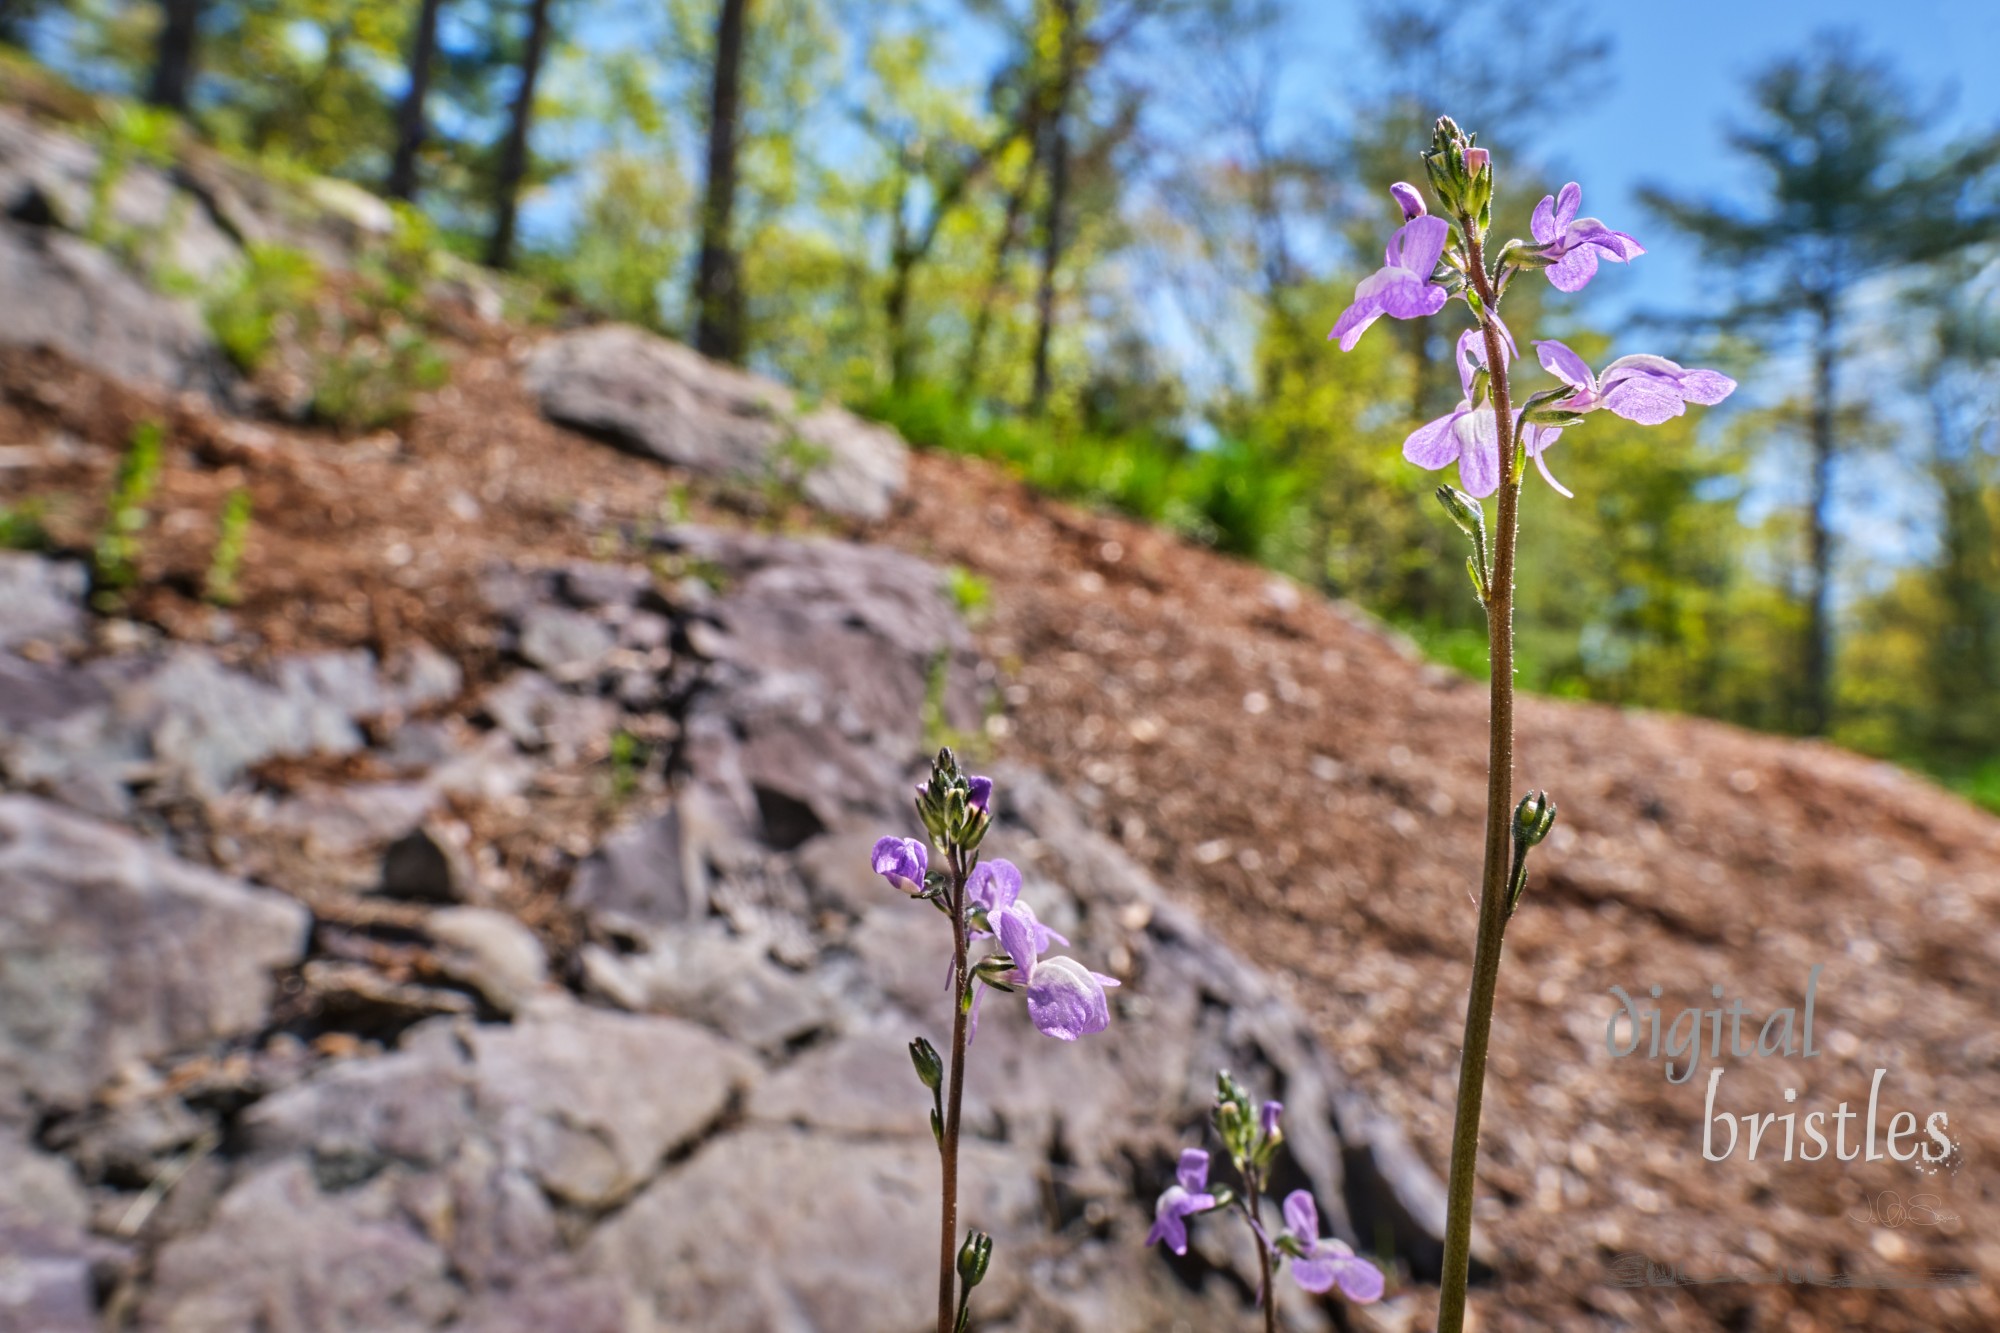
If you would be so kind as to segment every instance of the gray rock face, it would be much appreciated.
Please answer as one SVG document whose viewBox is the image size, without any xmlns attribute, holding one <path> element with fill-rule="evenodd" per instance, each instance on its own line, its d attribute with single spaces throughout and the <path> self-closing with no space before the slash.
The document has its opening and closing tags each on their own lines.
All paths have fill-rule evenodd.
<svg viewBox="0 0 2000 1333">
<path fill-rule="evenodd" d="M 446 974 L 475 988 L 496 1011 L 510 1016 L 527 1005 L 546 982 L 547 956 L 537 936 L 516 918 L 497 911 L 473 907 L 453 907 L 430 914 L 424 928 L 442 949 L 441 965 Z"/>
<path fill-rule="evenodd" d="M 79 637 L 84 623 L 83 601 L 89 577 L 81 564 L 52 561 L 39 556 L 14 552 L 0 552 L 0 605 L 7 608 L 0 620 L 0 649 L 10 649 L 28 641 L 67 642 Z"/>
<path fill-rule="evenodd" d="M 925 715 L 936 685 L 945 724 L 969 730 L 979 719 L 975 664 L 966 632 L 943 594 L 939 570 L 900 553 L 827 540 L 792 540 L 687 528 L 662 539 L 669 549 L 720 570 L 727 584 L 705 614 L 712 627 L 695 645 L 713 663 L 708 686 L 688 711 L 690 766 L 697 777 L 730 794 L 747 824 L 761 825 L 768 841 L 786 850 L 858 813 L 881 818 L 904 807 L 901 785 L 912 756 L 925 751 Z"/>
<path fill-rule="evenodd" d="M 169 781 L 206 800 L 224 793 L 252 766 L 274 756 L 351 753 L 364 745 L 356 720 L 406 711 L 437 697 L 457 669 L 440 658 L 420 665 L 400 664 L 403 679 L 385 678 L 366 652 L 328 653 L 287 659 L 276 665 L 271 682 L 225 666 L 204 650 L 183 646 L 159 660 L 106 661 L 79 668 L 37 668 L 0 654 L 0 680 L 18 676 L 44 703 L 35 709 L 0 706 L 0 768 L 14 786 L 41 791 L 88 812 L 115 818 L 129 813 L 133 784 Z M 0 601 L 0 636 L 51 622 L 43 603 L 25 596 L 19 606 Z"/>
<path fill-rule="evenodd" d="M 101 219 L 92 216 L 105 168 L 101 149 L 85 140 L 45 126 L 11 108 L 0 108 L 0 212 L 11 218 L 33 218 L 76 234 L 85 234 L 96 221 L 108 233 L 123 237 L 150 261 L 207 284 L 219 282 L 242 261 L 241 250 L 196 197 L 184 191 L 163 171 L 144 161 L 127 161 L 116 170 Z"/>
<path fill-rule="evenodd" d="M 303 953 L 307 914 L 291 901 L 182 863 L 112 827 L 75 817 L 32 798 L 0 797 L 0 939 L 0 1110 L 31 1100 L 42 1105 L 76 1106 L 104 1081 L 128 1065 L 255 1030 L 264 1020 L 274 969 L 297 962 Z"/>
<path fill-rule="evenodd" d="M 174 390 L 215 391 L 229 375 L 193 303 L 163 296 L 118 265 L 108 253 L 66 233 L 0 220 L 0 294 L 4 292 L 10 317 L 0 323 L 0 340 L 19 346 L 49 346 L 121 379 Z"/>
<path fill-rule="evenodd" d="M 828 511 L 872 520 L 884 517 L 906 480 L 906 450 L 899 437 L 836 408 L 800 414 L 795 396 L 782 385 L 708 360 L 684 346 L 630 326 L 607 325 L 561 335 L 540 345 L 526 367 L 527 384 L 550 419 L 704 475 L 795 485 L 808 501 Z"/>
<path fill-rule="evenodd" d="M 368 880 L 322 914 L 300 982 L 369 1016 L 318 1048 L 282 1035 L 195 1086 L 128 1069 L 266 1026 L 269 970 L 302 957 L 300 909 L 32 801 L 0 799 L 0 1137 L 13 1107 L 74 1107 L 128 1075 L 43 1142 L 63 1159 L 0 1139 L 0 1229 L 40 1266 L 27 1290 L 53 1329 L 87 1308 L 92 1247 L 76 1181 L 104 1196 L 92 1217 L 126 1217 L 139 1184 L 178 1171 L 195 1144 L 226 1140 L 148 1222 L 137 1273 L 140 1328 L 459 1331 L 914 1333 L 929 1322 L 937 1160 L 906 1042 L 949 1039 L 943 919 L 883 885 L 866 864 L 875 836 L 915 829 L 908 798 L 936 721 L 967 730 L 980 720 L 980 667 L 933 567 L 846 543 L 684 529 L 662 537 L 658 555 L 698 572 L 675 584 L 638 565 L 495 570 L 485 584 L 503 650 L 527 668 L 372 758 L 408 751 L 419 772 L 271 798 L 240 778 L 271 747 L 365 744 L 354 718 L 410 709 L 419 672 L 344 653 L 278 663 L 256 679 L 187 652 L 96 671 L 67 713 L 15 734 L 117 781 L 173 770 L 229 808 L 264 804 L 268 828 L 302 823 L 314 856 L 365 855 Z M 966 1092 L 962 1217 L 997 1237 L 996 1265 L 979 1295 L 980 1327 L 995 1333 L 1243 1324 L 1254 1256 L 1226 1227 L 1198 1227 L 1189 1259 L 1170 1265 L 1140 1243 L 1180 1147 L 1197 1141 L 1218 1067 L 1288 1103 L 1284 1182 L 1313 1189 L 1329 1231 L 1423 1254 L 1439 1193 L 1395 1131 L 1347 1088 L 1267 978 L 1220 947 L 1043 778 L 1003 770 L 987 853 L 1019 864 L 1028 902 L 1075 943 L 1062 951 L 1120 979 L 1111 1032 L 1066 1045 L 1035 1032 L 1017 995 L 985 996 Z M 575 859 L 553 953 L 515 917 L 450 903 L 474 880 L 471 807 L 548 789 L 617 727 L 674 739 L 671 770 L 624 826 Z M 1279 1307 L 1293 1332 L 1334 1328 L 1326 1309 L 1286 1284 Z M 627 655 L 651 653 L 657 694 L 626 700 Z M 459 696 L 455 674 L 433 670 L 432 700 Z"/>
</svg>

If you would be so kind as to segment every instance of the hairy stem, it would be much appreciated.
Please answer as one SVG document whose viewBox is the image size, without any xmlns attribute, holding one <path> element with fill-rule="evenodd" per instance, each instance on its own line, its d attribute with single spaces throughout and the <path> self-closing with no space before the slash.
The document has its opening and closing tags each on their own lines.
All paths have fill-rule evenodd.
<svg viewBox="0 0 2000 1333">
<path fill-rule="evenodd" d="M 967 1006 L 965 1002 L 968 984 L 965 902 L 966 872 L 961 854 L 954 848 L 950 854 L 951 894 L 949 915 L 954 937 L 953 1027 L 946 1106 L 940 1145 L 942 1173 L 941 1231 L 938 1288 L 938 1333 L 954 1333 L 956 1320 L 954 1307 L 957 1228 L 957 1166 L 967 1038 Z"/>
<path fill-rule="evenodd" d="M 1264 1306 L 1264 1333 L 1278 1333 L 1278 1303 L 1273 1281 L 1279 1261 L 1270 1251 L 1270 1241 L 1266 1241 L 1262 1227 L 1250 1227 L 1250 1235 L 1256 1236 L 1256 1274 L 1258 1278 L 1258 1305 Z M 1253 1174 L 1250 1178 L 1250 1221 L 1255 1222 L 1258 1209 L 1258 1192 L 1262 1186 Z"/>
<path fill-rule="evenodd" d="M 1497 297 L 1485 269 L 1481 243 L 1470 219 L 1460 218 L 1461 232 L 1467 239 L 1469 277 L 1484 306 L 1481 322 L 1496 418 L 1502 482 L 1499 493 L 1499 517 L 1487 603 L 1491 660 L 1489 776 L 1484 858 L 1475 955 L 1467 1010 L 1448 1187 L 1448 1209 L 1437 1333 L 1461 1333 L 1464 1323 L 1483 1087 L 1506 918 L 1512 798 L 1514 676 L 1512 623 L 1519 480 L 1515 467 L 1516 441 L 1502 341 L 1494 321 Z"/>
</svg>

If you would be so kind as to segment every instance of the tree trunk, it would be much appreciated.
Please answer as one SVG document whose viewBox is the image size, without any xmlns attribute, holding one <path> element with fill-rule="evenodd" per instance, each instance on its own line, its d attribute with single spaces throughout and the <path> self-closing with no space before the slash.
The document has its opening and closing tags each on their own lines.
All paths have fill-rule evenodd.
<svg viewBox="0 0 2000 1333">
<path fill-rule="evenodd" d="M 1810 420 L 1811 490 L 1808 515 L 1809 543 L 1808 623 L 1805 650 L 1804 692 L 1800 714 L 1802 729 L 1809 735 L 1823 735 L 1831 722 L 1833 642 L 1832 613 L 1832 543 L 1831 520 L 1833 474 L 1837 448 L 1835 412 L 1836 408 L 1837 309 L 1834 296 L 1821 294 L 1813 302 L 1818 324 L 1813 353 L 1813 397 Z"/>
<path fill-rule="evenodd" d="M 721 0 L 716 29 L 701 247 L 693 292 L 696 317 L 695 346 L 702 354 L 740 365 L 745 355 L 744 295 L 740 280 L 740 260 L 731 241 L 731 217 L 735 200 L 740 132 L 741 82 L 749 0 Z"/>
<path fill-rule="evenodd" d="M 396 150 L 385 190 L 389 198 L 409 201 L 415 198 L 417 186 L 417 160 L 426 136 L 425 104 L 435 50 L 440 0 L 422 0 L 409 56 L 407 89 L 398 113 Z"/>
<path fill-rule="evenodd" d="M 1051 386 L 1049 358 L 1055 313 L 1055 285 L 1063 247 L 1063 221 L 1069 186 L 1068 112 L 1074 89 L 1078 56 L 1077 9 L 1075 0 L 1060 0 L 1057 10 L 1063 25 L 1059 71 L 1045 123 L 1048 134 L 1048 187 L 1043 220 L 1043 249 L 1037 295 L 1037 326 L 1033 363 L 1033 375 L 1029 412 L 1039 417 L 1045 410 Z"/>
<path fill-rule="evenodd" d="M 195 71 L 202 0 L 163 0 L 164 21 L 157 44 L 156 59 L 148 100 L 152 105 L 186 115 Z"/>
<path fill-rule="evenodd" d="M 522 57 L 520 78 L 511 112 L 510 123 L 496 182 L 495 225 L 486 260 L 491 267 L 504 270 L 511 264 L 515 232 L 519 189 L 527 174 L 529 139 L 532 122 L 535 90 L 548 39 L 548 14 L 550 0 L 531 0 L 528 30 Z"/>
<path fill-rule="evenodd" d="M 996 238 L 988 277 L 969 337 L 966 353 L 960 369 L 957 393 L 962 400 L 970 397 L 977 383 L 993 318 L 993 310 L 1005 281 L 1007 265 L 1019 237 L 1021 222 L 1040 158 L 1038 130 L 1030 139 L 1031 156 L 1019 186 L 1009 193 L 1002 226 Z"/>
</svg>

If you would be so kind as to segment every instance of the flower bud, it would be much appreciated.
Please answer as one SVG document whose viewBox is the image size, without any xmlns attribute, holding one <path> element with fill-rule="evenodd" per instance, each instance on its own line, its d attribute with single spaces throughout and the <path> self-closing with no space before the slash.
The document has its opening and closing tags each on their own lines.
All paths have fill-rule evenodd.
<svg viewBox="0 0 2000 1333">
<path fill-rule="evenodd" d="M 1513 838 L 1524 847 L 1533 847 L 1544 840 L 1553 826 L 1557 808 L 1545 791 L 1532 791 L 1524 797 L 1517 808 L 1513 826 Z"/>
<path fill-rule="evenodd" d="M 1490 151 L 1484 148 L 1468 147 L 1463 152 L 1463 165 L 1468 175 L 1475 177 L 1490 168 L 1491 162 Z"/>
<path fill-rule="evenodd" d="M 917 1075 L 925 1087 L 934 1092 L 939 1090 L 944 1072 L 940 1055 L 926 1039 L 920 1037 L 909 1043 L 909 1050 Z"/>
<path fill-rule="evenodd" d="M 1406 222 L 1427 214 L 1427 208 L 1420 192 L 1415 186 L 1405 182 L 1395 182 L 1390 188 L 1390 192 L 1400 207 Z"/>
<path fill-rule="evenodd" d="M 1485 533 L 1485 516 L 1483 508 L 1479 501 L 1448 485 L 1440 485 L 1435 492 L 1436 498 L 1457 526 L 1478 545 L 1483 548 Z"/>
<path fill-rule="evenodd" d="M 1465 161 L 1470 142 L 1450 117 L 1440 117 L 1434 126 L 1431 148 L 1423 157 L 1434 193 L 1448 213 L 1464 216 L 1476 210 L 1470 195 L 1471 176 Z"/>
<path fill-rule="evenodd" d="M 993 1245 L 991 1235 L 978 1231 L 972 1231 L 968 1235 L 957 1255 L 956 1265 L 958 1274 L 965 1290 L 969 1291 L 982 1281 L 988 1269 Z"/>
<path fill-rule="evenodd" d="M 1283 1109 L 1282 1104 L 1275 1100 L 1267 1100 L 1260 1109 L 1259 1124 L 1260 1132 L 1265 1139 L 1273 1142 L 1282 1141 L 1283 1136 L 1280 1122 Z"/>
</svg>

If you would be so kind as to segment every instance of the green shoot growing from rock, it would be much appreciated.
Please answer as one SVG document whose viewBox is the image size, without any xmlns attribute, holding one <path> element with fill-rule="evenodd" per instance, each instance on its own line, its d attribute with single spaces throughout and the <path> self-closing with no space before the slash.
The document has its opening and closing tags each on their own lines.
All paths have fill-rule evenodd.
<svg viewBox="0 0 2000 1333">
<path fill-rule="evenodd" d="M 93 551 L 93 576 L 98 600 L 115 602 L 119 590 L 132 586 L 138 578 L 137 564 L 141 549 L 140 534 L 149 522 L 145 506 L 156 486 L 162 459 L 163 430 L 159 423 L 148 421 L 137 427 L 117 475 L 104 522 Z"/>
<path fill-rule="evenodd" d="M 219 521 L 217 539 L 204 581 L 204 597 L 216 606 L 232 606 L 240 600 L 239 574 L 245 551 L 252 512 L 251 495 L 246 487 L 237 486 L 228 493 Z"/>
</svg>

